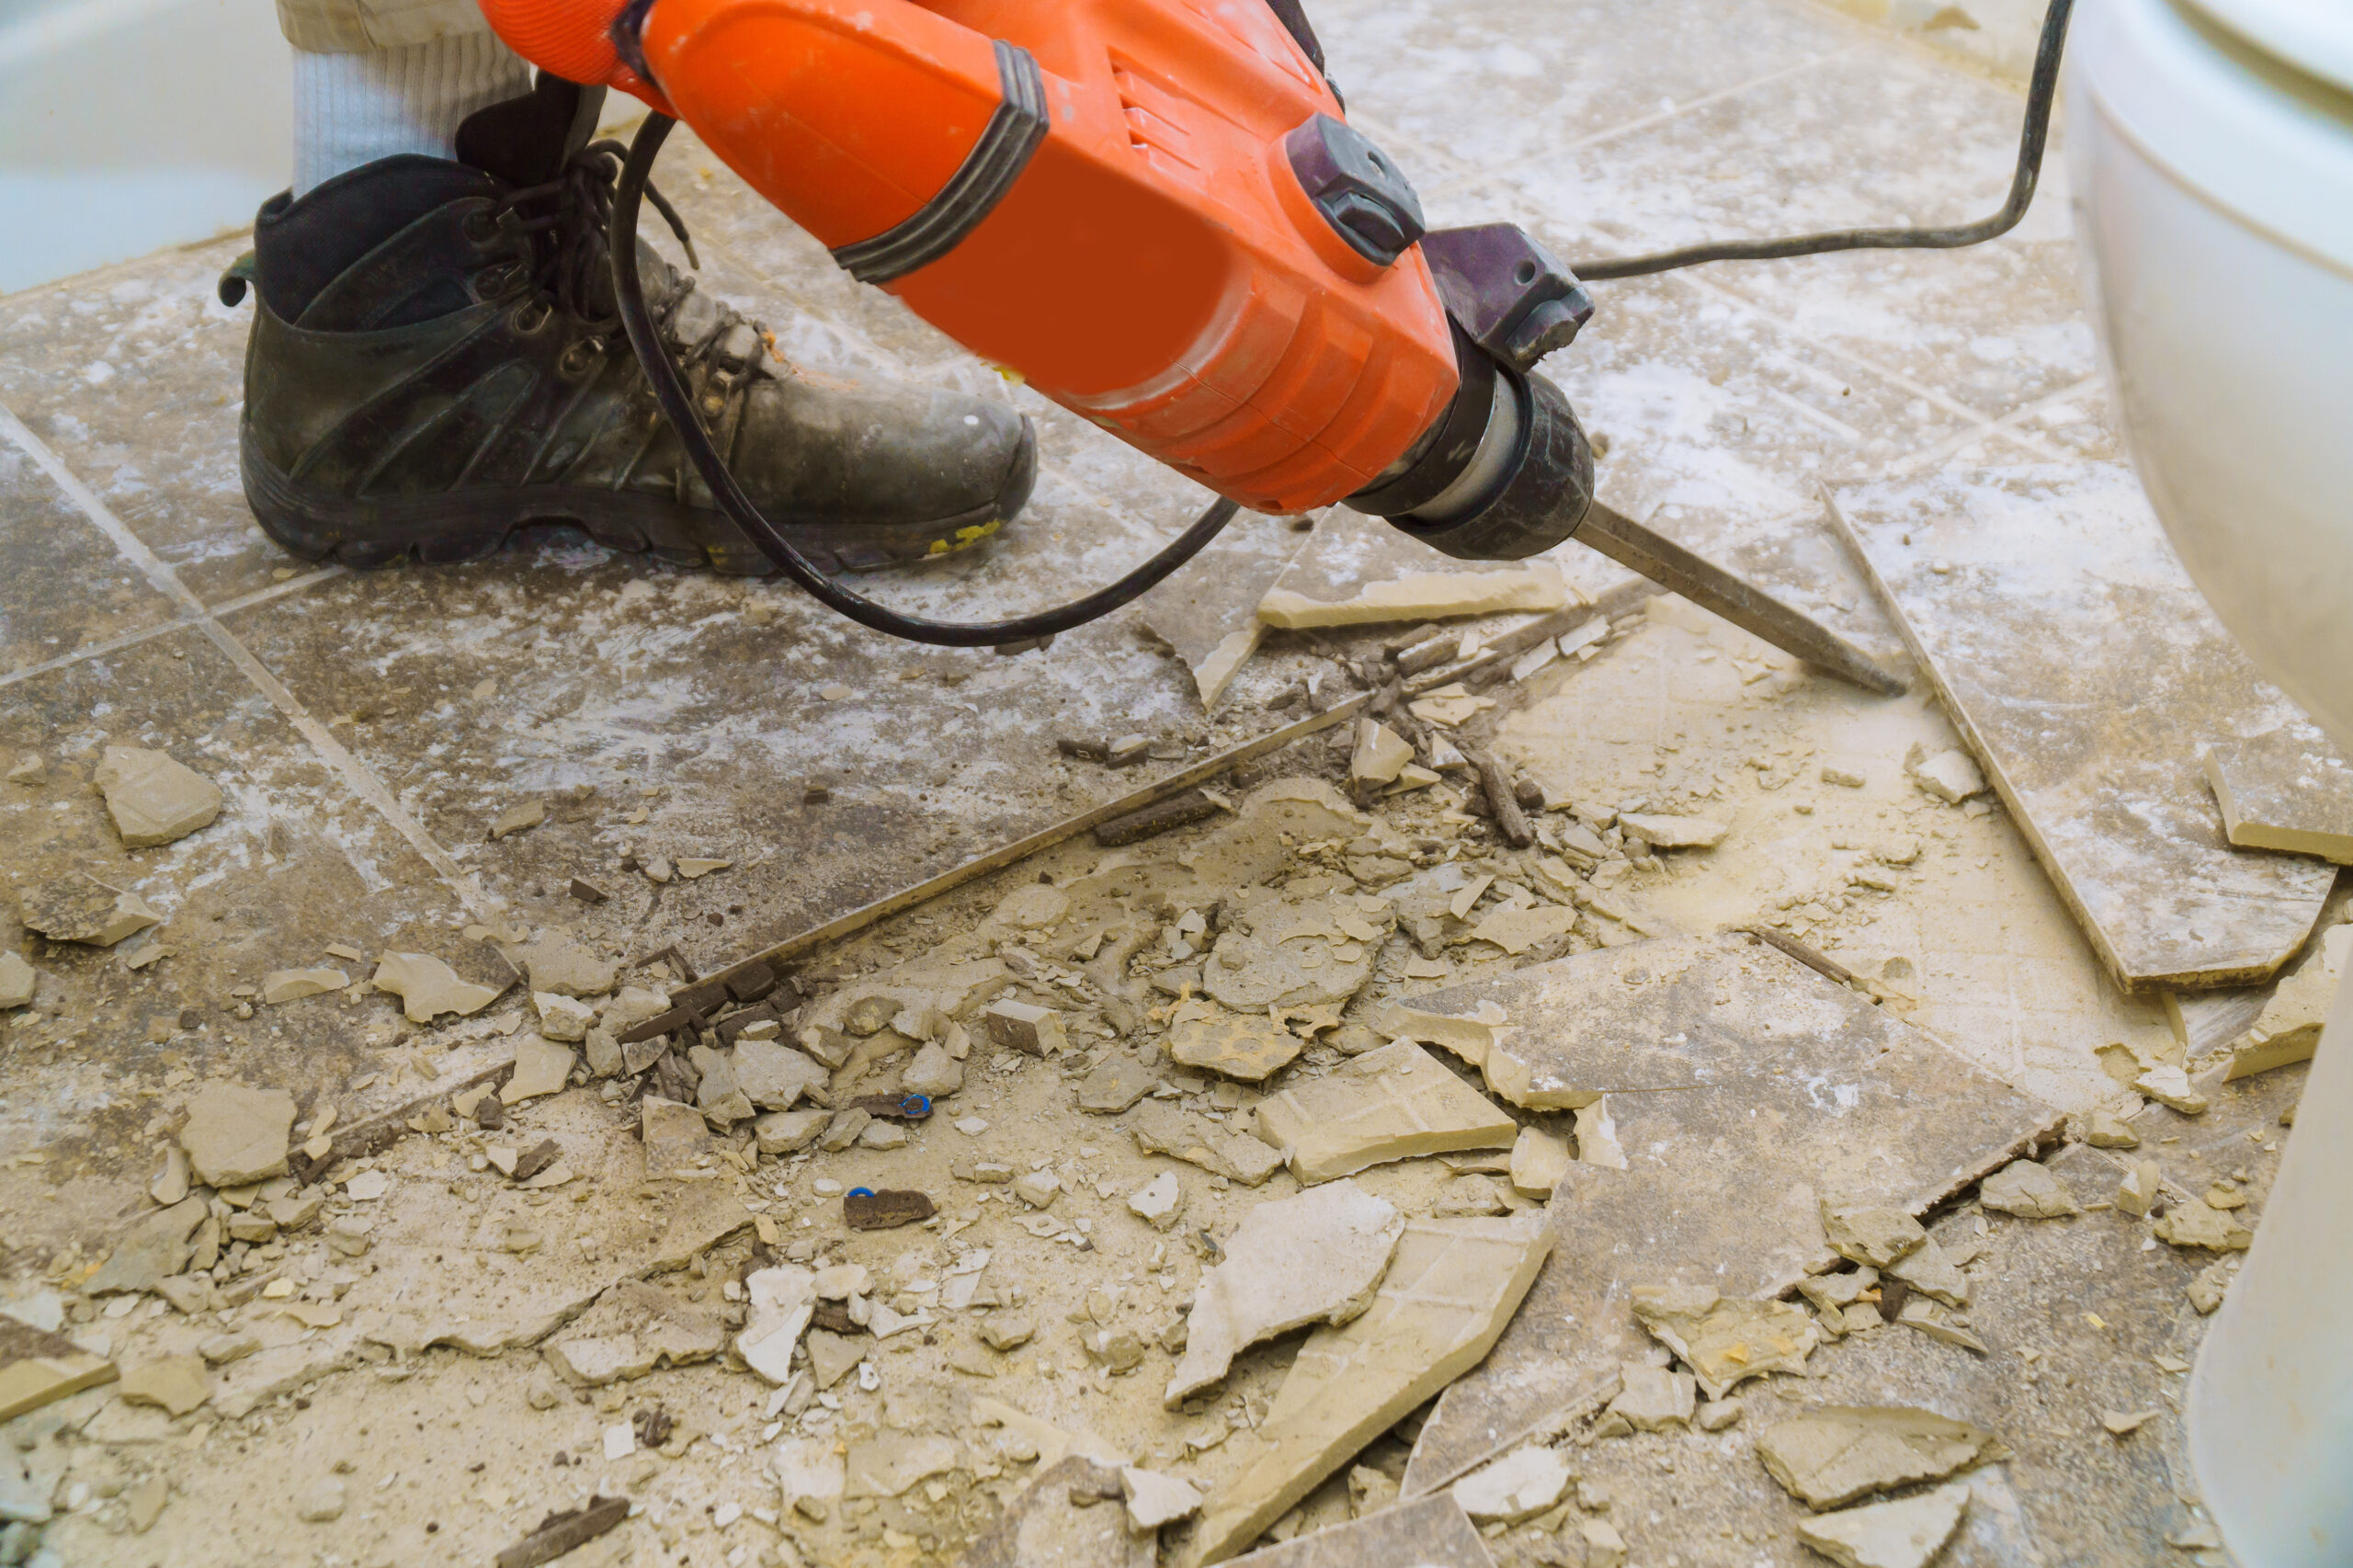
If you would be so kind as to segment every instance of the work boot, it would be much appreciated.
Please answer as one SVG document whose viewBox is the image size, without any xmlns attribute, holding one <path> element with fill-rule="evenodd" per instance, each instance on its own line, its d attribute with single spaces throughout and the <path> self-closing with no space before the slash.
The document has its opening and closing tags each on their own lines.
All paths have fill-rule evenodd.
<svg viewBox="0 0 2353 1568">
<path fill-rule="evenodd" d="M 589 142 L 602 93 L 542 76 L 535 92 L 477 112 L 459 129 L 456 161 L 403 154 L 350 170 L 296 199 L 281 193 L 260 210 L 254 252 L 222 278 L 222 298 L 233 306 L 253 281 L 257 312 L 248 350 L 241 442 L 244 492 L 264 530 L 296 556 L 360 567 L 473 561 L 493 553 L 518 524 L 574 522 L 605 546 L 730 574 L 765 574 L 773 564 L 715 506 L 657 404 L 614 309 L 606 228 L 622 151 L 617 142 Z M 644 293 L 715 443 L 760 509 L 828 572 L 868 570 L 943 555 L 983 540 L 1018 512 L 1035 478 L 1035 437 L 1029 420 L 1002 404 L 946 392 L 860 381 L 791 367 L 774 355 L 772 334 L 701 290 L 640 243 Z"/>
</svg>

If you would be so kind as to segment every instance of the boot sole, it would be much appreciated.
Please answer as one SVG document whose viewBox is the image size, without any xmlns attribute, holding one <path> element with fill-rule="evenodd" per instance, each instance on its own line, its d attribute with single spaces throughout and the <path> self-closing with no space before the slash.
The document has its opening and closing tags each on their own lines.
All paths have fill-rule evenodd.
<svg viewBox="0 0 2353 1568">
<path fill-rule="evenodd" d="M 731 575 L 763 576 L 776 574 L 775 564 L 723 514 L 642 493 L 558 486 L 462 488 L 428 495 L 359 499 L 295 482 L 256 451 L 250 433 L 241 431 L 241 469 L 246 499 L 265 534 L 297 558 L 369 571 L 398 566 L 413 558 L 426 564 L 464 564 L 496 555 L 515 530 L 533 524 L 570 524 L 607 549 Z M 998 495 L 991 503 L 946 518 L 907 523 L 850 522 L 821 516 L 788 516 L 773 519 L 819 568 L 834 577 L 906 566 L 969 550 L 994 536 L 1028 500 L 1036 476 L 1035 428 L 1025 418 L 1022 442 Z"/>
</svg>

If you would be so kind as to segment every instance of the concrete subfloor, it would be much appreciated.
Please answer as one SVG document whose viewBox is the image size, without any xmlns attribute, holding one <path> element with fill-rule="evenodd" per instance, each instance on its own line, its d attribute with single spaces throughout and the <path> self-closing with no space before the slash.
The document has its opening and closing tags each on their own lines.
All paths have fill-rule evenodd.
<svg viewBox="0 0 2353 1568">
<path fill-rule="evenodd" d="M 501 937 L 562 928 L 608 954 L 712 967 L 813 929 L 1279 726 L 1265 701 L 1306 676 L 1347 692 L 1333 658 L 1370 640 L 1273 634 L 1213 715 L 1128 612 L 1026 656 L 915 650 L 868 636 L 774 585 L 684 574 L 545 532 L 475 567 L 361 575 L 286 561 L 252 526 L 234 473 L 244 317 L 212 296 L 233 237 L 0 300 L 0 752 L 45 756 L 45 783 L 0 786 L 0 861 L 19 881 L 83 870 L 139 892 L 168 916 L 158 933 L 108 952 L 20 941 L 45 978 L 35 1007 L 0 1017 L 0 1231 L 19 1309 L 54 1305 L 130 1366 L 250 1322 L 265 1349 L 224 1372 L 220 1403 L 173 1421 L 95 1391 L 12 1426 L 37 1473 L 66 1472 L 47 1540 L 70 1563 L 359 1562 L 484 1557 L 595 1486 L 646 1501 L 645 1514 L 575 1561 L 889 1562 L 936 1559 L 991 1516 L 1021 1473 L 1003 1454 L 874 1508 L 718 1526 L 720 1503 L 774 1511 L 763 1385 L 710 1362 L 534 1410 L 535 1349 L 388 1348 L 359 1314 L 525 1298 L 560 1314 L 608 1280 L 671 1262 L 637 1178 L 631 1119 L 584 1087 L 517 1114 L 585 1175 L 542 1205 L 469 1173 L 471 1133 L 409 1136 L 377 1156 L 396 1185 L 371 1263 L 337 1262 L 307 1240 L 254 1267 L 354 1304 L 347 1322 L 313 1330 L 252 1304 L 184 1321 L 153 1301 L 109 1317 L 69 1290 L 131 1218 L 189 1092 L 215 1077 L 280 1088 L 347 1124 L 447 1093 L 505 1060 L 512 1035 L 407 1026 L 383 995 L 315 998 L 242 1017 L 231 989 L 345 945 L 432 952 L 493 985 L 512 980 Z M 1556 798 L 1646 801 L 1725 817 L 1727 846 L 1632 876 L 1620 890 L 1653 928 L 1698 932 L 1768 920 L 1841 959 L 1955 1051 L 2070 1112 L 2115 1096 L 2092 1051 L 2118 1040 L 2168 1050 L 2162 1011 L 2109 985 L 2003 812 L 1934 805 L 1900 777 L 1905 746 L 1950 741 L 1930 699 L 1865 700 L 1683 607 L 1660 602 L 1597 657 L 1513 687 L 1480 733 Z M 1801 0 L 1348 1 L 1314 13 L 1353 118 L 1411 170 L 1434 224 L 1518 218 L 1573 260 L 1720 235 L 1974 215 L 2000 199 L 2020 99 L 1898 39 Z M 2010 236 L 1967 253 L 1831 256 L 1600 285 L 1595 323 L 1548 367 L 1599 437 L 1608 499 L 1773 587 L 1893 662 L 1901 646 L 1822 516 L 1822 483 L 1982 465 L 2120 460 L 2079 293 L 2063 165 L 2054 152 L 2035 209 Z M 1893 1326 L 1817 1351 L 1815 1384 L 1779 1380 L 1727 1434 L 1603 1440 L 1577 1451 L 1642 1564 L 1800 1562 L 1791 1506 L 1754 1460 L 1751 1431 L 1782 1400 L 1920 1401 L 1997 1430 L 2018 1458 L 1987 1472 L 1957 1562 L 2148 1563 L 2191 1518 L 2174 1377 L 2149 1358 L 2192 1355 L 2202 1323 L 2181 1294 L 2196 1266 L 2104 1211 L 2040 1224 L 1992 1216 L 1973 1321 L 1995 1352 L 1984 1361 Z M 1072 1108 L 1063 1074 L 1017 1061 L 895 1152 L 757 1163 L 739 1191 L 845 1258 L 949 1262 L 948 1241 L 841 1235 L 813 1177 L 926 1186 L 1036 1298 L 1040 1346 L 983 1381 L 948 1366 L 970 1327 L 890 1341 L 876 1390 L 842 1388 L 841 1434 L 957 1422 L 983 1392 L 1213 1481 L 1217 1450 L 1187 1454 L 1204 1420 L 1158 1410 L 1164 1351 L 1120 1379 L 1086 1365 L 1069 1318 L 1110 1287 L 1120 1324 L 1148 1332 L 1190 1292 L 1203 1258 L 1131 1219 L 1118 1196 L 1169 1164 Z M 1044 477 L 1027 517 L 983 554 L 870 585 L 898 605 L 973 618 L 1043 604 L 1138 559 L 1205 497 L 980 364 L 824 256 L 683 138 L 661 173 L 706 255 L 705 285 L 767 319 L 791 358 L 1005 396 L 1040 420 Z M 222 821 L 168 849 L 124 851 L 86 783 L 107 743 L 161 745 L 229 793 Z M 1006 1151 L 1074 1163 L 1089 1182 L 1064 1203 L 1100 1226 L 1092 1254 L 1027 1233 L 950 1176 L 964 1113 L 992 1120 Z M 1022 882 L 1084 876 L 1100 856 L 1078 841 L 807 955 L 804 976 L 849 973 L 964 935 Z M 2258 1207 L 2302 1071 L 2233 1088 L 2158 1157 L 2247 1167 Z M 658 1402 L 710 1434 L 676 1457 L 603 1464 L 599 1431 Z M 741 1222 L 665 1281 L 711 1308 L 754 1241 Z M 1165 743 L 1135 774 L 1060 758 L 1053 737 L 1133 731 Z M 1297 1340 L 1245 1355 L 1217 1410 L 1261 1415 Z M 1580 1561 L 1574 1520 L 1493 1541 L 1508 1561 Z M 1211 1190 L 1186 1166 L 1193 1228 L 1223 1234 L 1259 1192 Z M 626 855 L 731 858 L 729 870 L 662 886 L 620 868 Z M 1429 1204 L 1448 1173 L 1421 1160 L 1369 1177 L 1404 1207 Z M 347 1465 L 342 1517 L 301 1523 L 295 1495 Z M 126 1487 L 160 1474 L 173 1497 L 144 1534 L 127 1523 Z M 1898 839 L 1922 846 L 1886 892 L 1850 880 Z M 1624 575 L 1572 543 L 1558 553 L 1573 583 L 1597 594 Z M 543 826 L 488 843 L 489 821 L 529 797 L 550 802 Z M 1320 737 L 1273 759 L 1276 771 L 1332 774 L 1337 756 Z M 2126 1440 L 2098 1429 L 2100 1410 L 2165 1412 Z M 1290 524 L 1246 518 L 1238 551 L 1277 549 Z M 1398 811 L 1484 854 L 1433 801 Z M 1443 983 L 1405 976 L 1392 939 L 1375 993 Z M 1336 1481 L 1293 1524 L 1346 1514 Z M 496 1228 L 527 1218 L 540 1240 L 517 1256 Z M 1506 961 L 1449 949 L 1449 979 Z M 614 895 L 592 907 L 565 893 L 576 875 Z M 1866 778 L 1859 790 L 1820 782 L 1831 762 Z M 2108 1157 L 2072 1148 L 2071 1182 Z"/>
</svg>

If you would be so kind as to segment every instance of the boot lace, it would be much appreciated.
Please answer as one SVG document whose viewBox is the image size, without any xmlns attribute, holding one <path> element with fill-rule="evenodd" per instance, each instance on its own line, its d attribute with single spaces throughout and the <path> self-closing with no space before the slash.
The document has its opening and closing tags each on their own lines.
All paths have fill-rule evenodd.
<svg viewBox="0 0 2353 1568">
<path fill-rule="evenodd" d="M 540 312 L 560 312 L 576 323 L 582 334 L 609 342 L 622 336 L 622 323 L 612 299 L 609 273 L 609 223 L 616 183 L 628 152 L 622 142 L 609 139 L 591 142 L 571 155 L 556 180 L 508 191 L 493 210 L 494 220 L 513 212 L 519 231 L 531 236 L 534 256 L 527 280 Z M 665 329 L 694 283 L 665 265 L 648 274 L 661 287 L 653 312 Z M 691 236 L 671 203 L 649 184 L 645 195 L 683 247 L 690 267 L 700 266 Z"/>
</svg>

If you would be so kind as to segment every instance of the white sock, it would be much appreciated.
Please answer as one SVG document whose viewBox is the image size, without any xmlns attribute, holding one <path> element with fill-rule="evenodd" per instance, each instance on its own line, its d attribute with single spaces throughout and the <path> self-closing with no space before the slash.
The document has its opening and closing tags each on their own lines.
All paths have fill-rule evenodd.
<svg viewBox="0 0 2353 1568">
<path fill-rule="evenodd" d="M 493 33 L 481 31 L 438 39 L 420 44 L 359 52 L 321 53 L 294 50 L 294 196 L 299 198 L 326 179 L 375 160 L 404 153 L 451 159 L 457 127 L 479 108 L 530 91 L 530 68 Z"/>
</svg>

